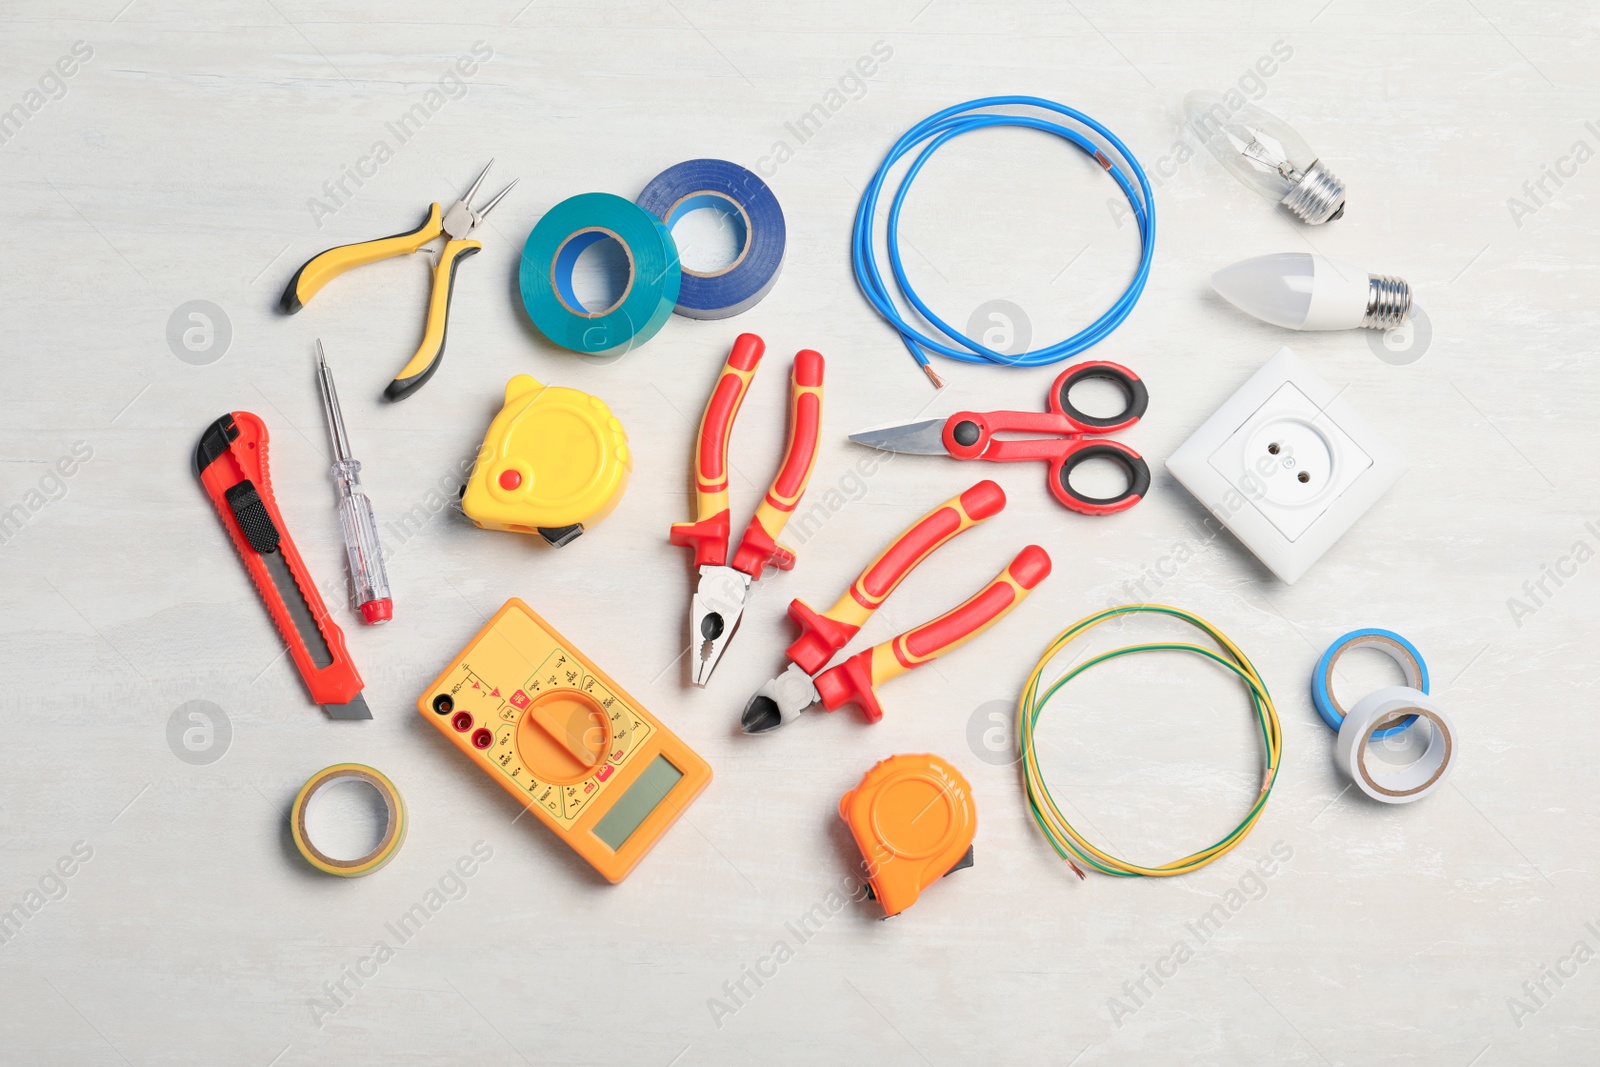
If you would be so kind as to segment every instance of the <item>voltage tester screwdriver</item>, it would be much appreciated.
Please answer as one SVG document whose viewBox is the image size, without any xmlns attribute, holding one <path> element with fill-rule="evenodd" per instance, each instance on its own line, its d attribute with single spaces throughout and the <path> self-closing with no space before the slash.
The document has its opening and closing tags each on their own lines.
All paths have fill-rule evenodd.
<svg viewBox="0 0 1600 1067">
<path fill-rule="evenodd" d="M 333 379 L 319 338 L 317 343 L 319 387 L 334 458 L 331 470 L 338 490 L 341 527 L 346 548 L 352 585 L 352 602 L 366 624 L 379 624 L 392 618 L 392 604 L 372 507 L 359 482 L 360 463 L 352 456 Z"/>
</svg>

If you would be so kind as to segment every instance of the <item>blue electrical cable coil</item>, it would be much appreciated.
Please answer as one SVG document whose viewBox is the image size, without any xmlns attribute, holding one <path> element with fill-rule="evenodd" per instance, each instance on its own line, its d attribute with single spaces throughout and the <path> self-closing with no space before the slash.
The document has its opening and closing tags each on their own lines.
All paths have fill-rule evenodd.
<svg viewBox="0 0 1600 1067">
<path fill-rule="evenodd" d="M 938 384 L 929 364 L 928 350 L 966 363 L 989 363 L 1030 367 L 1052 364 L 1079 354 L 1108 336 L 1127 318 L 1145 288 L 1153 256 L 1155 233 L 1154 195 L 1143 168 L 1123 142 L 1101 123 L 1066 105 L 1031 96 L 998 96 L 973 100 L 942 110 L 914 125 L 891 148 L 862 195 L 855 220 L 852 241 L 852 263 L 859 287 L 878 313 L 894 327 L 917 364 Z M 899 218 L 906 196 L 917 174 L 940 146 L 959 135 L 996 126 L 1020 126 L 1059 136 L 1083 150 L 1104 168 L 1127 196 L 1138 225 L 1141 242 L 1140 262 L 1132 280 L 1120 297 L 1089 326 L 1063 341 L 1014 356 L 991 349 L 968 337 L 936 315 L 918 295 L 906 277 L 899 250 Z M 889 264 L 902 298 L 945 336 L 943 340 L 925 334 L 907 320 L 896 305 L 877 262 L 874 246 L 875 215 L 881 191 L 895 163 L 921 145 L 890 201 L 885 236 Z M 998 107 L 1033 107 L 1071 119 L 1099 136 L 1117 152 L 1137 183 L 1091 139 L 1075 129 L 1044 117 L 981 110 Z"/>
<path fill-rule="evenodd" d="M 1347 633 L 1334 642 L 1321 656 L 1312 675 L 1311 694 L 1314 707 L 1329 727 L 1338 731 L 1347 711 L 1332 693 L 1331 678 L 1337 659 L 1346 651 L 1355 647 L 1371 647 L 1383 652 L 1399 665 L 1406 678 L 1406 685 L 1426 695 L 1430 687 L 1429 674 L 1421 653 L 1409 640 L 1394 632 L 1377 628 L 1368 628 Z M 1396 734 L 1410 726 L 1417 716 L 1413 715 L 1395 725 L 1375 732 L 1370 736 L 1376 740 Z"/>
</svg>

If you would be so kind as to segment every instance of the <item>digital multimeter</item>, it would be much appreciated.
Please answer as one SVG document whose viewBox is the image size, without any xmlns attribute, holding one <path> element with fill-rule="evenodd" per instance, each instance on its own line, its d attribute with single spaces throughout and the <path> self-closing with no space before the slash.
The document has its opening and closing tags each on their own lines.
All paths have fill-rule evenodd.
<svg viewBox="0 0 1600 1067">
<path fill-rule="evenodd" d="M 710 766 L 525 604 L 512 597 L 417 701 L 420 713 L 486 773 L 609 880 L 620 882 L 712 778 Z"/>
</svg>

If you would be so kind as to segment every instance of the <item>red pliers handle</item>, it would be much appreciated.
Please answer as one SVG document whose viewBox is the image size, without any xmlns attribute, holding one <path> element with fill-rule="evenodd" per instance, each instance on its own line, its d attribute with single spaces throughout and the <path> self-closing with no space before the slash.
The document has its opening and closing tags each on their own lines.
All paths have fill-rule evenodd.
<svg viewBox="0 0 1600 1067">
<path fill-rule="evenodd" d="M 869 723 L 881 721 L 884 713 L 875 693 L 877 685 L 963 645 L 1005 617 L 1051 572 L 1051 561 L 1046 551 L 1035 544 L 1025 547 L 995 579 L 958 606 L 932 620 L 861 652 L 815 677 L 814 686 L 828 712 L 856 703 Z"/>
<path fill-rule="evenodd" d="M 797 719 L 806 708 L 819 703 L 831 712 L 852 703 L 860 706 L 869 723 L 883 717 L 875 687 L 901 673 L 959 647 L 1010 613 L 1051 571 L 1051 560 L 1039 546 L 1026 546 L 997 577 L 976 594 L 939 617 L 831 667 L 822 669 L 913 569 L 943 544 L 1002 510 L 1007 500 L 999 485 L 987 479 L 938 506 L 901 532 L 868 566 L 829 610 L 821 614 L 797 598 L 788 611 L 802 631 L 786 652 L 793 665 L 758 689 L 741 714 L 741 728 L 747 733 L 765 733 Z"/>
<path fill-rule="evenodd" d="M 1003 489 L 993 480 L 983 480 L 957 496 L 935 507 L 905 530 L 870 563 L 829 610 L 819 613 L 797 597 L 790 603 L 789 614 L 802 632 L 786 651 L 787 657 L 809 674 L 815 674 L 854 637 L 864 623 L 923 559 L 959 534 L 1003 510 L 1007 502 Z"/>
<path fill-rule="evenodd" d="M 669 536 L 673 544 L 694 549 L 696 567 L 727 566 L 731 531 L 728 462 L 728 446 L 734 422 L 764 351 L 764 343 L 757 335 L 745 333 L 738 337 L 711 393 L 701 421 L 695 456 L 696 522 L 673 524 Z M 814 465 L 820 440 L 824 359 L 819 353 L 808 349 L 797 353 L 790 378 L 789 436 L 784 458 L 768 492 L 747 527 L 730 565 L 757 580 L 768 564 L 787 570 L 794 566 L 794 551 L 776 541 L 804 492 Z"/>
</svg>

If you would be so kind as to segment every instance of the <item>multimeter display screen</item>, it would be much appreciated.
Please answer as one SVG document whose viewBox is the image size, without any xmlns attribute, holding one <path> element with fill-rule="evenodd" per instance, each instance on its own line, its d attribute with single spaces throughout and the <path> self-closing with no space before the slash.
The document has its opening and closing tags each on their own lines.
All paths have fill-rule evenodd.
<svg viewBox="0 0 1600 1067">
<path fill-rule="evenodd" d="M 660 803 L 683 776 L 683 772 L 659 754 L 655 759 L 595 826 L 593 832 L 603 842 L 614 851 L 621 849 L 622 845 Z"/>
</svg>

